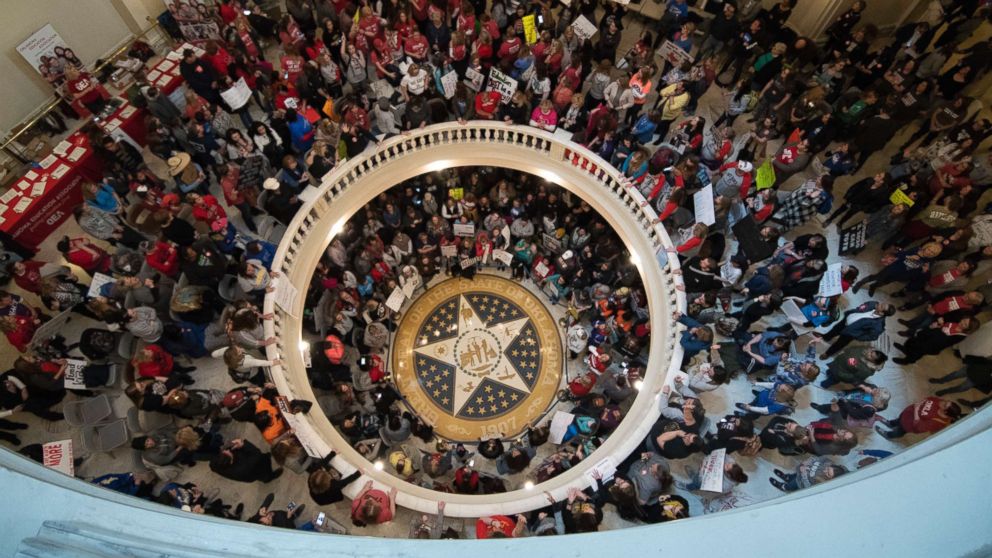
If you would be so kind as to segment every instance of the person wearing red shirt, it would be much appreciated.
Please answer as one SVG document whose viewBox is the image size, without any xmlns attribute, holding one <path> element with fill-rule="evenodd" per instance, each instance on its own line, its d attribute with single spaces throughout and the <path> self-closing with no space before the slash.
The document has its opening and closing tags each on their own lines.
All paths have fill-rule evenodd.
<svg viewBox="0 0 992 558">
<path fill-rule="evenodd" d="M 236 20 L 240 15 L 238 8 L 233 2 L 221 2 L 218 11 L 221 18 L 225 25 L 230 24 Z"/>
<path fill-rule="evenodd" d="M 497 54 L 500 59 L 515 58 L 521 47 L 522 43 L 521 39 L 515 35 L 508 35 L 500 46 Z"/>
<path fill-rule="evenodd" d="M 426 24 L 428 17 L 428 11 L 430 4 L 430 0 L 410 0 L 411 15 L 416 23 L 421 27 Z"/>
<path fill-rule="evenodd" d="M 401 41 L 404 41 L 412 36 L 417 29 L 417 25 L 410 16 L 409 8 L 399 11 L 397 20 L 393 27 L 393 28 L 397 33 Z"/>
<path fill-rule="evenodd" d="M 234 60 L 230 53 L 223 47 L 219 45 L 216 41 L 209 41 L 205 48 L 205 53 L 202 57 L 202 60 L 208 63 L 214 70 L 218 76 L 224 76 L 228 75 L 228 68 Z"/>
<path fill-rule="evenodd" d="M 495 119 L 495 114 L 499 107 L 501 99 L 501 93 L 494 91 L 481 91 L 476 94 L 475 101 L 475 113 L 476 118 L 490 120 Z"/>
<path fill-rule="evenodd" d="M 295 47 L 287 47 L 285 50 L 286 54 L 280 58 L 280 67 L 282 71 L 281 78 L 286 82 L 290 84 L 295 83 L 298 77 L 303 71 L 303 67 L 306 62 L 303 57 L 299 55 Z"/>
<path fill-rule="evenodd" d="M 19 262 L 15 262 L 9 265 L 7 271 L 13 278 L 16 284 L 25 291 L 40 295 L 41 291 L 41 281 L 43 277 L 40 271 L 47 263 L 34 260 L 26 260 Z"/>
<path fill-rule="evenodd" d="M 160 346 L 156 344 L 149 344 L 140 352 L 134 356 L 131 362 L 137 375 L 143 378 L 164 378 L 169 376 L 174 370 L 174 360 L 172 356 Z"/>
<path fill-rule="evenodd" d="M 526 525 L 526 518 L 520 516 L 517 522 L 505 515 L 496 515 L 478 518 L 476 525 L 476 539 L 488 539 L 497 536 L 501 538 L 513 538 L 518 521 Z"/>
<path fill-rule="evenodd" d="M 378 16 L 373 13 L 370 7 L 366 5 L 361 8 L 361 15 L 357 23 L 359 32 L 364 36 L 367 43 L 372 44 L 376 38 L 381 38 L 383 20 Z"/>
<path fill-rule="evenodd" d="M 489 68 L 492 64 L 492 58 L 494 53 L 490 36 L 487 31 L 482 30 L 472 46 L 473 56 L 479 60 L 483 68 Z"/>
<path fill-rule="evenodd" d="M 476 18 L 471 3 L 466 0 L 462 5 L 460 12 L 456 20 L 456 29 L 464 33 L 467 39 L 471 39 L 475 32 Z"/>
<path fill-rule="evenodd" d="M 962 294 L 954 294 L 946 296 L 928 305 L 925 310 L 910 320 L 899 319 L 899 323 L 906 326 L 906 330 L 898 333 L 902 336 L 909 336 L 915 331 L 929 327 L 935 319 L 946 316 L 952 313 L 974 314 L 975 310 L 984 303 L 984 296 L 978 290 Z"/>
<path fill-rule="evenodd" d="M 369 480 L 358 495 L 351 502 L 351 515 L 353 524 L 360 527 L 372 524 L 379 524 L 391 521 L 395 514 L 395 500 L 397 489 L 393 488 L 388 495 L 383 491 L 373 488 L 373 481 Z"/>
<path fill-rule="evenodd" d="M 369 131 L 371 130 L 371 122 L 367 111 L 356 104 L 351 106 L 345 115 L 345 122 L 351 126 L 361 128 L 362 130 Z"/>
<path fill-rule="evenodd" d="M 33 317 L 19 316 L 4 316 L 0 318 L 0 327 L 10 343 L 21 353 L 27 352 L 32 339 L 37 328 L 41 324 L 41 320 Z"/>
<path fill-rule="evenodd" d="M 155 243 L 146 254 L 146 261 L 150 267 L 169 277 L 176 277 L 179 272 L 179 263 L 178 252 L 175 246 L 169 242 L 161 241 L 156 241 Z"/>
<path fill-rule="evenodd" d="M 240 181 L 240 169 L 235 163 L 228 163 L 223 169 L 223 175 L 220 180 L 220 183 L 227 205 L 238 209 L 244 222 L 249 230 L 253 233 L 257 231 L 252 212 L 253 208 L 253 203 L 249 202 L 248 198 L 257 199 L 257 192 L 251 191 L 248 185 L 245 190 L 241 188 Z"/>
<path fill-rule="evenodd" d="M 111 263 L 110 255 L 103 249 L 84 238 L 71 239 L 64 236 L 57 244 L 57 249 L 69 263 L 78 266 L 92 276 L 95 272 L 105 273 L 109 270 Z"/>
<path fill-rule="evenodd" d="M 99 82 L 88 73 L 78 71 L 76 68 L 70 66 L 66 69 L 65 76 L 66 77 L 65 90 L 66 95 L 74 101 L 79 101 L 94 115 L 99 114 L 104 108 L 106 103 L 98 87 Z"/>
<path fill-rule="evenodd" d="M 937 397 L 931 396 L 908 406 L 903 410 L 897 420 L 889 420 L 880 417 L 880 421 L 890 428 L 890 432 L 884 432 L 877 424 L 875 428 L 884 438 L 893 439 L 899 438 L 908 433 L 919 434 L 936 433 L 961 418 L 962 412 L 959 404 Z"/>
<path fill-rule="evenodd" d="M 425 62 L 429 50 L 429 44 L 425 36 L 419 30 L 415 28 L 410 36 L 403 42 L 404 52 L 416 62 Z"/>
<path fill-rule="evenodd" d="M 192 206 L 192 213 L 193 217 L 214 232 L 221 232 L 226 231 L 229 225 L 225 211 L 214 195 L 202 195 L 190 192 L 187 196 L 187 200 Z"/>
<path fill-rule="evenodd" d="M 479 18 L 481 25 L 481 29 L 487 32 L 493 41 L 498 41 L 501 35 L 499 27 L 496 21 L 487 13 L 483 13 Z"/>
</svg>

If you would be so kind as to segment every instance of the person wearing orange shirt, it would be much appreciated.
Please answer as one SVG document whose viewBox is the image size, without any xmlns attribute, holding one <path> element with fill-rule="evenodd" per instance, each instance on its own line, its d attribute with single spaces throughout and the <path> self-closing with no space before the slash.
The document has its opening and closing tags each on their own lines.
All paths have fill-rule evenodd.
<svg viewBox="0 0 992 558">
<path fill-rule="evenodd" d="M 653 83 L 651 79 L 655 71 L 655 67 L 649 64 L 640 68 L 630 79 L 628 83 L 633 97 L 634 106 L 628 110 L 624 120 L 628 127 L 634 123 L 638 117 L 653 87 Z"/>
</svg>

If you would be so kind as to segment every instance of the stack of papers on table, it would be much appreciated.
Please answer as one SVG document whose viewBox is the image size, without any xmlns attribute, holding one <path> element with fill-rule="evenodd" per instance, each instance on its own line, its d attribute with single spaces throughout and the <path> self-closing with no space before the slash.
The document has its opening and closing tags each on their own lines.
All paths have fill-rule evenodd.
<svg viewBox="0 0 992 558">
<path fill-rule="evenodd" d="M 52 173 L 52 177 L 56 179 L 61 179 L 61 177 L 65 175 L 65 173 L 69 171 L 70 167 L 64 164 L 60 164 Z"/>
<path fill-rule="evenodd" d="M 86 153 L 86 149 L 82 147 L 76 147 L 67 157 L 68 160 L 72 162 L 76 162 Z"/>
<path fill-rule="evenodd" d="M 14 207 L 14 211 L 17 213 L 23 213 L 29 207 L 33 199 L 24 197 L 20 199 Z"/>
<path fill-rule="evenodd" d="M 71 146 L 71 143 L 63 140 L 53 149 L 53 153 L 59 156 L 65 156 Z"/>
<path fill-rule="evenodd" d="M 18 191 L 12 188 L 10 189 L 2 195 L 0 195 L 0 200 L 4 204 L 8 204 L 14 199 L 18 197 L 19 193 Z"/>
</svg>

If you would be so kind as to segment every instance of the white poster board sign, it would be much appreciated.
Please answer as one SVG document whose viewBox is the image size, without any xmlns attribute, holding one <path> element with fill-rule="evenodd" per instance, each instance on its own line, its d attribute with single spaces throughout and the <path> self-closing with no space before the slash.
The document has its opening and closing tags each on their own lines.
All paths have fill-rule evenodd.
<svg viewBox="0 0 992 558">
<path fill-rule="evenodd" d="M 701 465 L 699 473 L 701 481 L 701 490 L 711 492 L 715 492 L 719 493 L 723 491 L 724 473 L 724 465 L 726 457 L 726 448 L 721 448 L 712 452 L 706 456 Z"/>
<path fill-rule="evenodd" d="M 503 250 L 493 250 L 493 258 L 496 260 L 501 262 L 505 265 L 509 266 L 512 262 L 513 255 L 508 252 Z"/>
<path fill-rule="evenodd" d="M 453 231 L 455 236 L 464 237 L 473 237 L 475 234 L 475 227 L 474 223 L 457 223 L 453 225 Z"/>
<path fill-rule="evenodd" d="M 221 96 L 232 110 L 237 110 L 245 106 L 251 98 L 252 92 L 243 77 L 237 80 L 231 88 L 221 92 Z"/>
<path fill-rule="evenodd" d="M 45 467 L 50 468 L 70 476 L 74 476 L 73 449 L 72 440 L 69 439 L 46 443 L 42 447 L 42 462 Z"/>
<path fill-rule="evenodd" d="M 67 389 L 86 389 L 83 374 L 83 370 L 87 365 L 86 360 L 76 359 L 67 359 L 65 372 L 63 376 L 64 387 Z"/>
<path fill-rule="evenodd" d="M 443 92 L 446 99 L 451 99 L 455 93 L 456 88 L 457 86 L 458 76 L 456 71 L 453 70 L 441 76 L 441 84 L 443 88 Z"/>
<path fill-rule="evenodd" d="M 657 55 L 671 64 L 676 67 L 681 67 L 684 63 L 693 63 L 693 57 L 687 52 L 671 41 L 667 40 L 656 51 Z"/>
<path fill-rule="evenodd" d="M 581 15 L 571 25 L 576 35 L 582 39 L 587 40 L 593 36 L 597 31 L 596 26 L 589 21 L 585 16 Z"/>
<path fill-rule="evenodd" d="M 414 291 L 421 286 L 422 282 L 420 275 L 415 275 L 409 279 L 402 287 L 404 295 L 408 298 L 413 298 Z"/>
<path fill-rule="evenodd" d="M 544 278 L 547 276 L 550 271 L 549 267 L 542 261 L 535 264 L 534 271 L 539 277 Z"/>
<path fill-rule="evenodd" d="M 298 289 L 285 277 L 276 278 L 274 295 L 275 303 L 287 313 L 295 317 L 293 307 L 298 294 Z"/>
<path fill-rule="evenodd" d="M 695 222 L 702 223 L 708 226 L 715 224 L 715 211 L 712 185 L 708 185 L 698 191 L 693 195 L 694 201 Z"/>
<path fill-rule="evenodd" d="M 613 478 L 617 470 L 615 460 L 611 457 L 606 457 L 584 473 L 590 487 L 596 487 L 596 480 L 593 476 L 594 471 L 600 475 L 600 483 L 604 484 Z"/>
<path fill-rule="evenodd" d="M 298 415 L 291 412 L 289 408 L 287 398 L 283 396 L 276 397 L 276 402 L 282 417 L 288 426 L 294 430 L 294 434 L 300 444 L 308 455 L 313 458 L 322 459 L 326 453 L 321 451 L 320 446 L 320 437 L 313 429 L 310 423 Z"/>
<path fill-rule="evenodd" d="M 840 295 L 843 291 L 841 277 L 843 264 L 839 262 L 829 265 L 827 270 L 821 279 L 820 283 L 818 296 L 829 297 Z"/>
<path fill-rule="evenodd" d="M 518 85 L 517 80 L 493 67 L 490 70 L 489 80 L 486 91 L 498 91 L 501 95 L 501 104 L 508 104 Z"/>
<path fill-rule="evenodd" d="M 386 307 L 395 312 L 399 312 L 403 305 L 406 299 L 406 297 L 403 291 L 400 287 L 395 287 L 385 303 Z"/>
<path fill-rule="evenodd" d="M 572 423 L 576 415 L 557 410 L 551 421 L 549 428 L 549 440 L 555 444 L 561 444 L 568 428 Z"/>
<path fill-rule="evenodd" d="M 465 82 L 467 86 L 476 91 L 480 90 L 485 79 L 485 75 L 470 67 L 466 69 L 466 77 Z"/>
<path fill-rule="evenodd" d="M 457 257 L 457 246 L 452 244 L 441 246 L 441 253 L 442 257 Z"/>
<path fill-rule="evenodd" d="M 107 284 L 114 282 L 114 277 L 98 272 L 93 274 L 93 277 L 87 293 L 87 298 L 92 298 L 102 296 L 100 293 L 102 287 Z"/>
</svg>

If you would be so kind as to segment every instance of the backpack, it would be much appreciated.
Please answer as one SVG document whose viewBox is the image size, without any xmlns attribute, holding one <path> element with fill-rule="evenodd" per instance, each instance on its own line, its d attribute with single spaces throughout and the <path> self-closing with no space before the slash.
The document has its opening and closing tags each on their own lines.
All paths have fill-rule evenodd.
<svg viewBox="0 0 992 558">
<path fill-rule="evenodd" d="M 116 351 L 119 339 L 119 334 L 102 329 L 90 328 L 83 332 L 79 342 L 80 351 L 90 360 L 100 360 L 112 354 Z"/>
<path fill-rule="evenodd" d="M 667 147 L 660 147 L 648 161 L 648 174 L 656 175 L 662 172 L 667 168 L 673 165 L 675 159 L 675 155 L 673 150 Z"/>
</svg>

